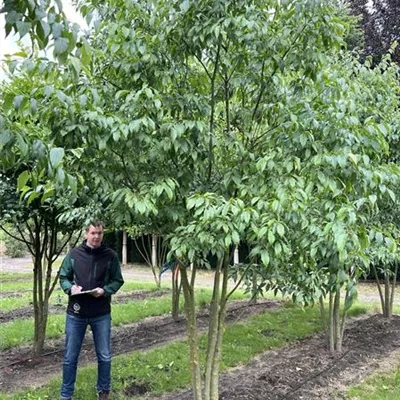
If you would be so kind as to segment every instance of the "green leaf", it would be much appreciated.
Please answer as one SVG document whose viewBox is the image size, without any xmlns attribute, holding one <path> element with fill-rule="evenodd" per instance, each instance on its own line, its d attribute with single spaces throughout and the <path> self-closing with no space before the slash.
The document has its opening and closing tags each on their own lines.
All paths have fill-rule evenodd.
<svg viewBox="0 0 400 400">
<path fill-rule="evenodd" d="M 73 176 L 67 173 L 68 183 L 71 189 L 74 194 L 77 194 L 77 179 Z"/>
<path fill-rule="evenodd" d="M 18 95 L 14 97 L 13 102 L 14 107 L 16 111 L 18 111 L 21 105 L 24 98 L 22 95 Z"/>
<path fill-rule="evenodd" d="M 174 195 L 173 192 L 169 186 L 165 185 L 164 188 L 165 191 L 169 200 L 172 200 Z"/>
<path fill-rule="evenodd" d="M 31 100 L 30 98 L 30 109 L 32 114 L 36 114 L 37 110 L 37 103 L 36 99 L 32 98 Z"/>
<path fill-rule="evenodd" d="M 31 28 L 31 23 L 22 21 L 18 21 L 17 23 L 16 21 L 16 27 L 20 36 L 20 38 L 22 38 L 28 33 Z"/>
<path fill-rule="evenodd" d="M 30 205 L 33 201 L 41 196 L 41 193 L 39 192 L 31 192 L 28 198 L 27 204 Z"/>
<path fill-rule="evenodd" d="M 55 0 L 55 2 L 57 5 L 59 12 L 60 13 L 64 12 L 63 11 L 63 5 L 61 0 Z"/>
<path fill-rule="evenodd" d="M 0 146 L 3 146 L 10 142 L 10 141 L 12 138 L 12 136 L 8 130 L 4 130 L 0 135 Z"/>
<path fill-rule="evenodd" d="M 383 236 L 382 232 L 376 232 L 375 238 L 377 243 L 380 244 L 384 243 L 383 242 Z"/>
<path fill-rule="evenodd" d="M 43 204 L 48 198 L 52 197 L 55 193 L 55 189 L 51 187 L 52 188 L 46 188 L 41 199 L 41 203 Z"/>
<path fill-rule="evenodd" d="M 51 31 L 51 29 L 48 23 L 42 20 L 40 22 L 41 29 L 42 27 L 43 34 L 43 38 L 42 40 L 46 39 L 49 35 Z"/>
<path fill-rule="evenodd" d="M 55 169 L 59 166 L 64 156 L 64 149 L 62 148 L 52 148 L 50 152 L 50 160 L 51 166 Z"/>
<path fill-rule="evenodd" d="M 25 186 L 28 181 L 30 177 L 30 175 L 29 171 L 25 170 L 19 176 L 17 180 L 17 190 L 19 191 Z"/>
<path fill-rule="evenodd" d="M 136 211 L 140 214 L 145 214 L 146 212 L 146 204 L 140 201 L 136 201 L 135 203 L 135 207 Z"/>
<path fill-rule="evenodd" d="M 68 39 L 62 37 L 58 37 L 54 42 L 54 53 L 56 56 L 60 55 L 64 53 L 68 50 L 69 44 L 69 43 Z"/>
<path fill-rule="evenodd" d="M 386 136 L 387 136 L 388 132 L 387 133 L 387 128 L 382 124 L 378 124 L 378 128 L 383 135 Z"/>
<path fill-rule="evenodd" d="M 63 169 L 64 168 L 58 167 L 57 170 L 57 179 L 59 183 L 63 184 L 65 180 L 65 173 Z"/>
<path fill-rule="evenodd" d="M 343 232 L 340 232 L 339 234 L 335 236 L 337 246 L 340 253 L 343 252 L 344 249 L 348 238 L 347 234 Z"/>
<path fill-rule="evenodd" d="M 346 282 L 347 278 L 347 276 L 344 270 L 342 268 L 339 272 L 338 277 L 340 283 Z"/>
<path fill-rule="evenodd" d="M 276 228 L 279 235 L 279 236 L 283 237 L 285 233 L 285 229 L 283 225 L 282 224 L 278 224 Z"/>
<path fill-rule="evenodd" d="M 394 192 L 392 190 L 388 189 L 387 188 L 387 193 L 388 193 L 392 201 L 395 202 L 396 200 L 396 196 Z"/>
<path fill-rule="evenodd" d="M 280 243 L 278 242 L 276 242 L 274 247 L 275 253 L 275 254 L 278 258 L 280 256 L 282 251 L 282 247 Z"/>
<path fill-rule="evenodd" d="M 23 136 L 17 133 L 16 136 L 17 136 L 18 146 L 22 155 L 24 156 L 27 154 L 29 149 L 27 144 Z"/>
<path fill-rule="evenodd" d="M 80 76 L 79 75 L 81 71 L 81 66 L 82 68 L 81 62 L 78 58 L 74 57 L 70 57 L 70 62 L 72 66 L 74 71 L 75 71 L 76 76 Z"/>
<path fill-rule="evenodd" d="M 265 250 L 264 249 L 261 253 L 261 260 L 263 264 L 263 265 L 267 266 L 269 263 L 270 262 L 270 258 L 269 253 Z"/>
<path fill-rule="evenodd" d="M 275 241 L 275 236 L 273 232 L 271 231 L 273 230 L 269 230 L 268 233 L 268 242 L 272 245 Z"/>
</svg>

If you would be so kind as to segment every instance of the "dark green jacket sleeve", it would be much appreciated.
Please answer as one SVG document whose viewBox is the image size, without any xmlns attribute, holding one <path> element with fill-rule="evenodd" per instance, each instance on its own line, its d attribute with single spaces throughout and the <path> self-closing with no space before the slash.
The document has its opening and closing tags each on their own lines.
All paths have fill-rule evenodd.
<svg viewBox="0 0 400 400">
<path fill-rule="evenodd" d="M 113 259 L 110 267 L 109 278 L 103 288 L 105 292 L 103 296 L 110 296 L 116 293 L 124 283 L 123 277 L 122 276 L 120 264 L 118 259 L 116 255 L 115 255 Z"/>
<path fill-rule="evenodd" d="M 73 286 L 74 282 L 73 283 L 74 276 L 72 259 L 71 258 L 70 253 L 68 253 L 61 264 L 59 278 L 59 282 L 62 289 L 65 293 L 69 294 L 72 286 Z"/>
</svg>

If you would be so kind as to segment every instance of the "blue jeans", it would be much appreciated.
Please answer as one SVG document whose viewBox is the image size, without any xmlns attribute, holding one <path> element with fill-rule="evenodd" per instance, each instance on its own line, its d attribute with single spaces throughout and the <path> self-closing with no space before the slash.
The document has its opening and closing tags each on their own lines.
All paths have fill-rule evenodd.
<svg viewBox="0 0 400 400">
<path fill-rule="evenodd" d="M 110 390 L 111 384 L 111 354 L 110 345 L 111 323 L 111 315 L 107 314 L 103 316 L 90 318 L 77 317 L 72 315 L 67 314 L 65 331 L 66 335 L 66 342 L 63 366 L 63 380 L 61 390 L 61 398 L 69 398 L 73 395 L 76 378 L 78 359 L 85 334 L 88 324 L 92 330 L 98 365 L 97 391 Z"/>
</svg>

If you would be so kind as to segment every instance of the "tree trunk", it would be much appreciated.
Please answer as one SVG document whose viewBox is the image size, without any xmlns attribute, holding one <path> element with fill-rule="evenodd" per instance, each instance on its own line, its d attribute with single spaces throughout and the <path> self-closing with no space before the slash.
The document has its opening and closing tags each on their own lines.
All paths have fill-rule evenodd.
<svg viewBox="0 0 400 400">
<path fill-rule="evenodd" d="M 33 293 L 34 313 L 35 324 L 34 337 L 34 354 L 39 355 L 42 353 L 44 345 L 47 322 L 48 306 L 48 302 L 44 301 L 43 292 L 43 284 L 42 263 L 42 259 L 38 256 L 34 258 L 34 289 Z M 47 303 L 47 309 L 45 308 Z"/>
<path fill-rule="evenodd" d="M 393 310 L 394 296 L 396 285 L 398 269 L 398 265 L 397 261 L 395 261 L 395 265 L 393 279 L 392 283 L 390 299 L 390 319 L 392 316 Z"/>
<path fill-rule="evenodd" d="M 182 288 L 182 283 L 180 282 L 179 273 L 179 265 L 174 265 L 176 266 L 172 268 L 172 317 L 174 321 L 178 321 L 179 319 L 179 305 L 180 295 Z"/>
<path fill-rule="evenodd" d="M 390 279 L 390 275 L 388 271 L 384 273 L 384 290 L 382 290 L 376 267 L 373 264 L 373 270 L 377 287 L 379 292 L 382 312 L 384 318 L 391 319 L 392 317 L 393 310 L 394 294 L 397 277 L 398 265 L 396 261 L 395 266 L 393 273 L 393 279 L 391 283 Z"/>
<path fill-rule="evenodd" d="M 342 315 L 342 319 L 340 316 L 340 305 L 341 301 L 340 296 L 340 286 L 341 285 L 337 284 L 335 289 L 329 292 L 329 303 L 327 328 L 328 348 L 331 353 L 340 353 L 342 350 L 342 345 L 344 329 L 345 325 L 346 313 L 345 311 Z M 321 314 L 322 316 L 322 309 Z M 321 303 L 320 306 L 321 309 Z"/>
<path fill-rule="evenodd" d="M 335 338 L 334 331 L 334 319 L 335 321 L 334 314 L 334 295 L 332 291 L 330 291 L 329 294 L 329 306 L 328 313 L 329 311 L 328 328 L 328 340 L 329 350 L 332 354 L 333 353 L 335 352 L 334 339 Z"/>
<path fill-rule="evenodd" d="M 211 385 L 210 400 L 219 400 L 219 366 L 220 364 L 223 336 L 225 329 L 225 323 L 226 311 L 227 299 L 228 277 L 229 256 L 228 252 L 225 256 L 223 267 L 223 276 L 221 297 L 219 310 L 218 321 L 217 338 L 217 342 L 215 348 L 215 353 L 213 359 L 213 369 L 211 375 Z"/>
<path fill-rule="evenodd" d="M 53 263 L 59 254 L 57 251 L 57 227 L 54 216 L 52 224 L 44 223 L 44 227 L 40 222 L 36 221 L 34 240 L 34 251 L 33 262 L 34 284 L 33 297 L 35 326 L 34 333 L 34 343 L 33 350 L 35 355 L 42 354 L 46 337 L 49 305 L 49 300 L 58 280 L 59 272 L 52 281 L 52 271 Z"/>
<path fill-rule="evenodd" d="M 156 268 L 158 262 L 157 257 L 157 246 L 158 238 L 157 236 L 153 234 L 152 237 L 152 245 L 151 262 L 153 267 Z"/>
<path fill-rule="evenodd" d="M 151 237 L 151 266 L 153 275 L 158 289 L 160 289 L 161 285 L 160 277 L 158 269 L 157 250 L 158 237 L 157 236 L 153 234 Z"/>
<path fill-rule="evenodd" d="M 219 318 L 220 296 L 220 279 L 221 271 L 223 260 L 218 260 L 216 270 L 214 276 L 214 280 L 213 293 L 211 302 L 210 307 L 210 318 L 208 334 L 208 345 L 205 372 L 204 395 L 205 393 L 204 400 L 211 400 L 211 388 L 212 374 L 214 370 L 214 355 L 215 355 L 218 337 Z"/>
<path fill-rule="evenodd" d="M 334 304 L 334 329 L 335 335 L 334 340 L 335 340 L 334 344 L 334 348 L 335 352 L 341 352 L 342 346 L 341 328 L 340 319 L 340 288 L 338 284 L 336 287 L 335 299 Z"/>
<path fill-rule="evenodd" d="M 190 284 L 188 278 L 186 265 L 179 264 L 181 275 L 182 284 L 185 301 L 185 312 L 187 320 L 187 327 L 189 343 L 189 350 L 190 367 L 192 378 L 193 400 L 202 400 L 202 392 L 201 388 L 202 384 L 201 378 L 200 363 L 198 339 L 196 319 L 196 314 L 194 296 L 194 279 Z M 193 270 L 193 274 L 195 273 L 196 267 L 194 264 Z"/>
<path fill-rule="evenodd" d="M 127 232 L 125 231 L 123 231 L 122 236 L 123 234 L 122 247 L 122 266 L 125 267 L 127 266 Z"/>
<path fill-rule="evenodd" d="M 240 264 L 239 263 L 239 250 L 238 246 L 235 246 L 234 253 L 234 265 Z"/>
</svg>

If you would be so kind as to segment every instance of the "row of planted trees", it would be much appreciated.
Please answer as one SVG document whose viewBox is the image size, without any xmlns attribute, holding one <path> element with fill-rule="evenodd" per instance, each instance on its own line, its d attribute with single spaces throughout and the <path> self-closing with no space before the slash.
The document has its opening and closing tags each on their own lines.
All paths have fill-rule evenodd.
<svg viewBox="0 0 400 400">
<path fill-rule="evenodd" d="M 271 289 L 292 295 L 295 300 L 307 303 L 318 302 L 326 324 L 330 350 L 340 352 L 346 315 L 357 294 L 357 280 L 373 264 L 396 263 L 398 234 L 395 220 L 399 172 L 394 144 L 399 130 L 398 91 L 399 70 L 386 59 L 378 65 L 361 64 L 345 50 L 345 11 L 329 1 L 172 1 L 143 2 L 117 1 L 101 2 L 80 1 L 80 12 L 91 22 L 89 33 L 81 36 L 66 24 L 39 33 L 48 41 L 54 39 L 54 51 L 62 64 L 36 56 L 9 63 L 11 73 L 0 91 L 2 104 L 0 144 L 3 181 L 17 189 L 16 207 L 29 210 L 29 222 L 49 206 L 58 211 L 54 220 L 66 226 L 99 211 L 109 213 L 118 228 L 146 225 L 163 236 L 170 249 L 169 258 L 177 261 L 180 270 L 188 329 L 194 399 L 218 399 L 218 374 L 226 304 L 233 290 L 228 290 L 228 279 L 248 284 L 254 292 Z M 197 269 L 209 266 L 209 254 L 217 259 L 205 367 L 200 364 L 194 301 Z M 232 264 L 232 248 L 245 241 L 251 249 L 247 264 Z M 1 208 L 3 219 L 22 222 L 19 215 Z M 43 271 L 44 265 L 37 261 L 34 271 Z M 340 308 L 342 290 L 345 294 L 344 307 Z M 62 14 L 52 11 L 61 22 Z M 43 252 L 33 254 L 43 260 Z"/>
</svg>

